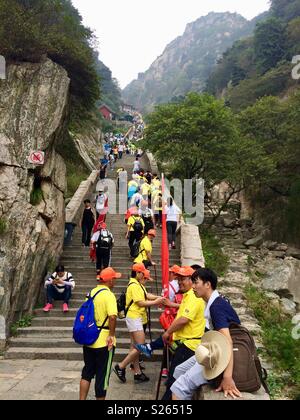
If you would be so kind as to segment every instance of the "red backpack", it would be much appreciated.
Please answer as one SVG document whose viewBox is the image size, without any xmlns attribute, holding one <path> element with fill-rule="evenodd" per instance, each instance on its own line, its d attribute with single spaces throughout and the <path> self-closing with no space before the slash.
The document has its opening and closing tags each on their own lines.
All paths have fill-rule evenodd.
<svg viewBox="0 0 300 420">
<path fill-rule="evenodd" d="M 164 330 L 168 330 L 176 318 L 178 311 L 178 309 L 174 308 L 166 308 L 165 310 L 160 317 L 160 323 L 162 327 Z M 176 303 L 180 305 L 181 304 L 183 299 L 183 295 L 179 293 L 178 294 L 171 283 L 170 286 L 173 290 L 175 294 L 175 303 Z"/>
</svg>

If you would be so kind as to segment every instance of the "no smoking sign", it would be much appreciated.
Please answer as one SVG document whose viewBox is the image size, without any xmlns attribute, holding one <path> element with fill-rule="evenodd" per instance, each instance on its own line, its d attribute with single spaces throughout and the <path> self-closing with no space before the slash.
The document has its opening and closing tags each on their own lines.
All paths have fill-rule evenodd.
<svg viewBox="0 0 300 420">
<path fill-rule="evenodd" d="M 34 151 L 30 153 L 30 155 L 28 159 L 29 163 L 36 165 L 44 165 L 45 161 L 45 156 L 44 152 L 40 151 Z"/>
</svg>

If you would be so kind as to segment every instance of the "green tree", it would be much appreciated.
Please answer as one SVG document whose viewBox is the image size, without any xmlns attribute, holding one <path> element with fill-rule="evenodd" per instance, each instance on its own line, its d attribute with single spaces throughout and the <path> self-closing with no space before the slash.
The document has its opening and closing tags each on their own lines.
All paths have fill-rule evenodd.
<svg viewBox="0 0 300 420">
<path fill-rule="evenodd" d="M 300 95 L 298 94 L 286 102 L 281 102 L 277 97 L 267 97 L 258 101 L 252 106 L 243 111 L 239 116 L 241 131 L 244 135 L 258 142 L 272 161 L 276 170 L 272 175 L 265 185 L 269 187 L 275 192 L 283 196 L 289 196 L 291 185 L 295 178 L 295 173 L 299 173 L 300 166 L 299 161 L 299 130 L 297 120 L 300 115 L 298 108 L 300 101 Z"/>
<path fill-rule="evenodd" d="M 274 67 L 285 57 L 286 51 L 286 26 L 281 19 L 273 17 L 257 24 L 254 37 L 254 56 L 258 71 L 262 74 L 264 74 L 269 70 Z"/>
<path fill-rule="evenodd" d="M 100 94 L 100 82 L 96 71 L 94 53 L 95 38 L 91 30 L 82 24 L 82 19 L 77 10 L 72 5 L 71 0 L 0 0 L 0 53 L 9 61 L 23 61 L 40 62 L 44 57 L 48 57 L 65 68 L 71 80 L 71 92 L 73 108 L 79 113 L 93 109 L 94 105 Z"/>
<path fill-rule="evenodd" d="M 288 21 L 292 19 L 300 16 L 300 0 L 272 0 L 272 5 L 271 10 L 272 12 L 275 16 L 285 20 Z"/>
<path fill-rule="evenodd" d="M 153 153 L 166 170 L 169 175 L 183 179 L 204 178 L 208 195 L 214 186 L 226 181 L 228 185 L 228 192 L 225 202 L 218 207 L 214 214 L 216 220 L 227 206 L 233 195 L 241 191 L 264 177 L 272 171 L 272 163 L 265 154 L 264 149 L 251 138 L 240 135 L 235 117 L 230 109 L 224 105 L 224 101 L 220 101 L 207 94 L 202 95 L 191 92 L 182 103 L 175 103 L 158 106 L 153 114 L 148 117 L 148 125 L 145 136 L 144 147 Z"/>
</svg>

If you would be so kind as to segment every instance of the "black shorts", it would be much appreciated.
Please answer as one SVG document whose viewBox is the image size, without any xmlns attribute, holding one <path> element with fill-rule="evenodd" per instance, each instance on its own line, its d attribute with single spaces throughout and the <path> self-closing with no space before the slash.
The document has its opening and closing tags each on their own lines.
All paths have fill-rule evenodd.
<svg viewBox="0 0 300 420">
<path fill-rule="evenodd" d="M 91 382 L 96 376 L 95 389 L 96 398 L 105 398 L 106 396 L 110 378 L 115 348 L 109 352 L 107 347 L 102 348 L 98 349 L 93 349 L 86 347 L 83 348 L 84 357 L 84 361 L 85 365 L 82 372 L 82 379 Z"/>
</svg>

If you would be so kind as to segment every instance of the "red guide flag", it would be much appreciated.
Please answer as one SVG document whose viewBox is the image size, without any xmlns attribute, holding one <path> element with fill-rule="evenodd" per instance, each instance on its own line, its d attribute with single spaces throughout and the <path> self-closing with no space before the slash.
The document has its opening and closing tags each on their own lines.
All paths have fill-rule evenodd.
<svg viewBox="0 0 300 420">
<path fill-rule="evenodd" d="M 167 231 L 167 214 L 166 216 L 164 201 L 163 203 L 162 228 L 162 243 L 161 254 L 162 258 L 161 262 L 162 268 L 162 285 L 163 289 L 164 297 L 169 298 L 169 251 Z M 162 192 L 163 198 L 164 200 L 165 190 L 165 183 L 164 174 L 162 174 Z"/>
</svg>

